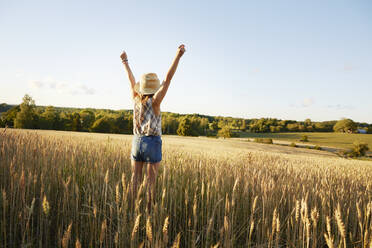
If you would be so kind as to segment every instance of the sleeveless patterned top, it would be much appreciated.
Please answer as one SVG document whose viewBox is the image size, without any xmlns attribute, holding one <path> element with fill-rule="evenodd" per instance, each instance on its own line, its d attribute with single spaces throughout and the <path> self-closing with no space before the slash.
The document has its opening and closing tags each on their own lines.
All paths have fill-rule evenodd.
<svg viewBox="0 0 372 248">
<path fill-rule="evenodd" d="M 161 135 L 161 112 L 157 117 L 155 114 L 152 105 L 152 97 L 149 97 L 145 103 L 142 103 L 140 99 L 135 99 L 134 109 L 133 114 L 133 133 L 139 135 L 143 135 L 148 136 L 152 135 L 159 136 Z"/>
</svg>

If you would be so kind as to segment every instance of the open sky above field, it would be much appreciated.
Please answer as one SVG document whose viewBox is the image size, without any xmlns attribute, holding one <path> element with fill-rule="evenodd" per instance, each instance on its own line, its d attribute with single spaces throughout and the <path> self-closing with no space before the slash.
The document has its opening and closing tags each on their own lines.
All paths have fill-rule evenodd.
<svg viewBox="0 0 372 248">
<path fill-rule="evenodd" d="M 185 43 L 186 50 L 161 110 L 182 113 L 196 113 L 251 118 L 267 117 L 302 120 L 309 118 L 315 121 L 337 119 L 348 117 L 356 121 L 372 123 L 372 1 L 362 1 L 175 1 L 0 1 L 0 103 L 19 104 L 26 93 L 30 94 L 38 105 L 124 109 L 132 108 L 129 91 L 129 84 L 119 57 L 122 50 L 127 50 L 130 64 L 137 80 L 144 72 L 156 72 L 163 80 L 180 43 Z"/>
</svg>

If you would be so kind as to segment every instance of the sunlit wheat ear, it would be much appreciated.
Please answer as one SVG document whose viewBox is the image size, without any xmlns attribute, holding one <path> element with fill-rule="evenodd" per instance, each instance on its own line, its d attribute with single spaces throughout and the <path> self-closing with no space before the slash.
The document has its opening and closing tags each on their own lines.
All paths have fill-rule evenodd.
<svg viewBox="0 0 372 248">
<path fill-rule="evenodd" d="M 95 219 L 97 216 L 97 207 L 95 203 L 93 203 L 93 213 Z"/>
<path fill-rule="evenodd" d="M 279 213 L 276 220 L 276 232 L 279 233 L 280 233 L 280 222 Z"/>
<path fill-rule="evenodd" d="M 164 208 L 165 199 L 166 193 L 166 189 L 164 188 L 162 192 L 161 205 L 162 208 Z"/>
<path fill-rule="evenodd" d="M 252 210 L 251 216 L 253 216 L 257 205 L 258 196 L 257 195 L 254 199 L 252 206 L 251 212 Z"/>
<path fill-rule="evenodd" d="M 315 227 L 317 226 L 317 222 L 319 217 L 319 214 L 316 207 L 314 207 L 311 212 L 311 217 L 313 224 L 314 228 Z"/>
<path fill-rule="evenodd" d="M 146 223 L 146 234 L 147 238 L 150 242 L 151 243 L 153 239 L 152 233 L 152 229 L 150 217 L 148 217 Z"/>
<path fill-rule="evenodd" d="M 137 214 L 140 210 L 140 208 L 142 201 L 142 199 L 138 199 L 137 201 L 136 199 L 135 206 L 135 211 Z"/>
<path fill-rule="evenodd" d="M 276 230 L 277 213 L 277 209 L 275 208 L 273 213 L 272 224 L 272 231 L 273 235 L 275 234 Z"/>
<path fill-rule="evenodd" d="M 327 246 L 330 248 L 334 248 L 333 238 L 327 235 L 329 234 L 325 233 L 324 232 L 324 236 Z"/>
<path fill-rule="evenodd" d="M 308 212 L 307 205 L 306 201 L 302 199 L 301 202 L 301 218 L 304 223 L 305 225 L 306 223 L 306 221 L 308 217 Z"/>
<path fill-rule="evenodd" d="M 71 221 L 63 236 L 62 241 L 62 246 L 63 248 L 67 248 L 68 246 L 69 241 L 70 239 L 72 226 L 72 222 Z"/>
<path fill-rule="evenodd" d="M 213 246 L 210 247 L 212 248 L 218 248 L 219 246 L 219 242 L 217 243 Z"/>
<path fill-rule="evenodd" d="M 173 243 L 172 248 L 179 248 L 180 242 L 180 233 L 178 233 Z"/>
<path fill-rule="evenodd" d="M 115 196 L 116 204 L 118 205 L 120 201 L 120 192 L 119 183 L 117 183 L 115 190 Z"/>
<path fill-rule="evenodd" d="M 205 188 L 205 184 L 203 180 L 201 190 L 201 198 L 203 199 L 204 198 Z"/>
<path fill-rule="evenodd" d="M 169 221 L 169 217 L 168 215 L 165 219 L 162 231 L 163 233 L 163 241 L 165 245 L 168 243 L 168 229 Z"/>
<path fill-rule="evenodd" d="M 104 240 L 107 227 L 107 223 L 106 219 L 102 222 L 101 226 L 100 239 L 100 243 L 102 244 Z"/>
<path fill-rule="evenodd" d="M 342 237 L 344 242 L 344 246 L 346 247 L 346 235 L 345 226 L 342 220 L 340 205 L 338 203 L 337 209 L 335 211 L 335 216 L 338 228 L 340 232 L 341 236 Z"/>
<path fill-rule="evenodd" d="M 239 181 L 239 177 L 235 180 L 232 192 L 232 196 L 234 197 L 237 190 L 237 188 Z"/>
<path fill-rule="evenodd" d="M 106 172 L 105 176 L 104 181 L 106 185 L 108 184 L 109 176 L 109 169 L 107 169 Z"/>
<path fill-rule="evenodd" d="M 134 224 L 131 235 L 131 240 L 133 241 L 136 234 L 137 233 L 140 221 L 141 214 L 139 214 L 136 218 Z"/>
<path fill-rule="evenodd" d="M 250 222 L 249 237 L 249 242 L 251 239 L 254 228 L 254 224 L 255 226 L 253 218 Z"/>
<path fill-rule="evenodd" d="M 197 219 L 197 198 L 195 194 L 194 198 L 193 211 L 194 222 L 195 221 L 196 223 Z"/>
<path fill-rule="evenodd" d="M 75 248 L 81 248 L 81 244 L 78 238 L 75 243 Z"/>
<path fill-rule="evenodd" d="M 297 199 L 296 201 L 295 210 L 295 219 L 297 223 L 299 219 L 300 207 L 300 203 Z"/>
<path fill-rule="evenodd" d="M 184 201 L 186 208 L 187 208 L 189 200 L 188 191 L 187 187 L 184 194 L 185 197 Z"/>
<path fill-rule="evenodd" d="M 49 203 L 45 195 L 44 194 L 43 203 L 42 201 L 42 206 L 44 214 L 48 216 L 50 208 Z"/>
</svg>

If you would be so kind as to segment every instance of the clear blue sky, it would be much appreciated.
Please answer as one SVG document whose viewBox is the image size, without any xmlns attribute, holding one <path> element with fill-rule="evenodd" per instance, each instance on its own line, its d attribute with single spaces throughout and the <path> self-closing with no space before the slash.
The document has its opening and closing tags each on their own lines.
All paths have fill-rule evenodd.
<svg viewBox="0 0 372 248">
<path fill-rule="evenodd" d="M 317 121 L 339 119 L 345 117 L 358 121 L 372 123 L 372 1 L 173 1 L 7 1 L 0 1 L 0 102 L 19 104 L 26 93 L 31 95 L 38 105 L 124 109 L 132 109 L 127 77 L 119 57 L 122 50 L 127 50 L 130 64 L 137 80 L 146 72 L 156 72 L 163 80 L 179 45 L 184 42 L 187 50 L 180 63 L 162 107 L 162 111 L 254 118 L 267 117 L 301 120 L 308 118 Z"/>
</svg>

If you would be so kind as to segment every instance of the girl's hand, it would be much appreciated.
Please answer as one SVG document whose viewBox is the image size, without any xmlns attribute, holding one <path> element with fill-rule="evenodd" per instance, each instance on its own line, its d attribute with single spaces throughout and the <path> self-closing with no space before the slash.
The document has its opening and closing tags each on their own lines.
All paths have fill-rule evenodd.
<svg viewBox="0 0 372 248">
<path fill-rule="evenodd" d="M 122 61 L 127 60 L 127 55 L 125 51 L 124 50 L 120 56 L 122 60 Z"/>
<path fill-rule="evenodd" d="M 178 47 L 177 56 L 181 57 L 184 53 L 185 51 L 185 46 L 186 45 L 182 44 Z"/>
</svg>

